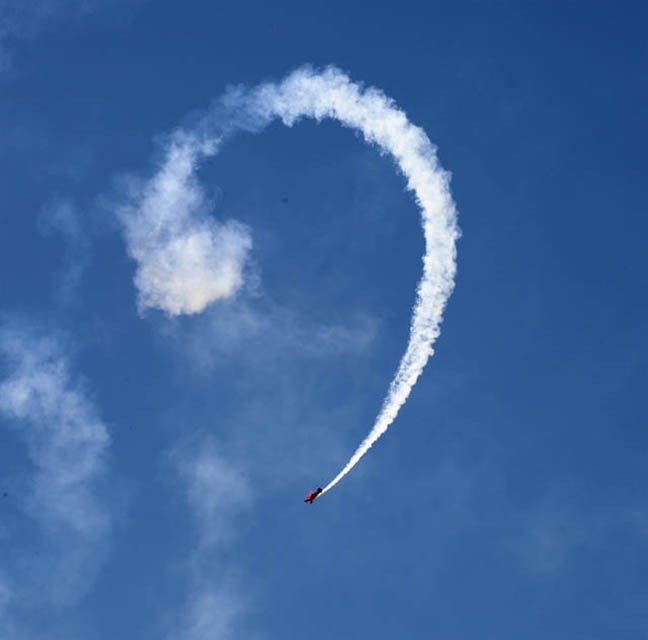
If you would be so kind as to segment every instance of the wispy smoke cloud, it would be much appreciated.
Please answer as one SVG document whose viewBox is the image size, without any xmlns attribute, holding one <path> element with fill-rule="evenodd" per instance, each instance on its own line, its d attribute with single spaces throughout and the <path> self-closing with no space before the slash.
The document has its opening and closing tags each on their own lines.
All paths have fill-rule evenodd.
<svg viewBox="0 0 648 640">
<path fill-rule="evenodd" d="M 226 540 L 233 530 L 236 517 L 243 507 L 250 504 L 251 491 L 246 477 L 222 456 L 218 452 L 214 443 L 208 439 L 179 448 L 172 455 L 186 488 L 186 495 L 199 535 L 201 547 L 210 548 Z"/>
<path fill-rule="evenodd" d="M 77 295 L 84 273 L 90 262 L 90 239 L 83 225 L 80 213 L 72 202 L 68 200 L 56 200 L 44 208 L 39 217 L 39 230 L 45 235 L 59 234 L 63 237 L 66 246 L 64 267 L 57 279 L 57 296 L 62 304 L 66 305 L 76 302 Z"/>
<path fill-rule="evenodd" d="M 236 619 L 242 613 L 243 608 L 239 597 L 233 594 L 228 590 L 206 586 L 204 590 L 198 589 L 194 594 L 187 617 L 187 624 L 180 636 L 183 640 L 217 640 L 234 637 L 233 630 Z"/>
<path fill-rule="evenodd" d="M 189 553 L 188 564 L 192 571 L 191 588 L 181 628 L 173 635 L 184 640 L 202 640 L 231 637 L 236 620 L 244 610 L 243 599 L 238 589 L 224 575 L 226 570 L 218 553 L 224 543 L 230 540 L 237 527 L 237 523 L 245 508 L 251 504 L 251 491 L 246 477 L 220 454 L 213 440 L 205 438 L 180 446 L 172 453 L 172 458 L 183 481 L 187 499 L 193 518 L 199 544 Z"/>
<path fill-rule="evenodd" d="M 190 363 L 192 370 L 202 373 L 210 372 L 218 363 L 251 360 L 258 364 L 265 362 L 275 368 L 277 356 L 310 360 L 333 358 L 349 354 L 358 355 L 366 353 L 374 343 L 379 329 L 379 320 L 365 314 L 356 314 L 345 324 L 326 324 L 314 321 L 273 303 L 269 299 L 255 300 L 243 299 L 234 303 L 210 309 L 189 325 L 178 323 L 162 324 L 162 331 L 185 362 Z"/>
<path fill-rule="evenodd" d="M 249 234 L 233 223 L 219 225 L 206 216 L 206 201 L 195 174 L 200 160 L 216 153 L 225 138 L 238 130 L 258 132 L 278 118 L 289 127 L 307 116 L 318 121 L 329 118 L 360 132 L 366 141 L 392 157 L 420 207 L 425 243 L 422 278 L 419 283 L 412 317 L 408 344 L 373 428 L 343 469 L 324 490 L 329 490 L 346 475 L 396 418 L 433 351 L 433 344 L 439 335 L 443 312 L 454 285 L 457 230 L 455 207 L 449 191 L 449 176 L 439 166 L 434 147 L 423 130 L 410 123 L 404 113 L 381 91 L 354 83 L 340 70 L 333 68 L 318 72 L 302 67 L 278 83 L 266 83 L 250 90 L 233 88 L 203 118 L 191 132 L 176 132 L 169 144 L 165 160 L 157 174 L 142 189 L 136 205 L 120 210 L 129 251 L 139 265 L 135 279 L 141 308 L 161 308 L 171 315 L 200 312 L 212 302 L 232 296 L 241 285 L 245 258 L 251 245 Z"/>
<path fill-rule="evenodd" d="M 109 441 L 107 430 L 87 396 L 82 383 L 72 376 L 61 340 L 12 323 L 5 323 L 0 329 L 0 354 L 7 365 L 9 374 L 0 384 L 0 415 L 19 428 L 35 470 L 31 485 L 31 492 L 24 501 L 24 514 L 39 525 L 40 533 L 47 538 L 47 549 L 37 558 L 30 555 L 15 559 L 15 583 L 21 591 L 21 600 L 33 598 L 59 605 L 72 603 L 86 592 L 94 579 L 106 550 L 106 546 L 112 526 L 110 511 L 100 497 L 99 487 L 105 472 L 105 456 Z"/>
<path fill-rule="evenodd" d="M 102 14 L 117 9 L 124 11 L 132 11 L 133 7 L 146 0 L 0 0 L 0 71 L 5 71 L 11 67 L 12 58 L 6 43 L 18 40 L 30 40 L 42 33 L 64 25 L 80 23 L 89 16 L 93 14 Z"/>
</svg>

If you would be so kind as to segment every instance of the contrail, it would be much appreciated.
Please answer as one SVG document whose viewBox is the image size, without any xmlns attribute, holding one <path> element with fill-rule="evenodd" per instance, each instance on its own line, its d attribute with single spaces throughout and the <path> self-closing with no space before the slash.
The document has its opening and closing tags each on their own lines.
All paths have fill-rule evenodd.
<svg viewBox="0 0 648 640">
<path fill-rule="evenodd" d="M 161 170 L 144 191 L 143 203 L 122 213 L 131 255 L 138 261 L 137 285 L 142 306 L 156 306 L 171 314 L 198 312 L 216 299 L 236 294 L 245 256 L 251 242 L 243 229 L 236 227 L 216 227 L 211 220 L 206 220 L 201 198 L 193 174 L 200 158 L 216 154 L 225 139 L 237 131 L 259 132 L 277 118 L 289 127 L 306 117 L 319 121 L 329 118 L 361 133 L 365 140 L 392 156 L 420 208 L 425 244 L 422 276 L 417 288 L 408 344 L 372 429 L 343 468 L 324 489 L 323 494 L 336 485 L 358 462 L 394 421 L 433 352 L 433 345 L 439 334 L 444 308 L 453 289 L 456 269 L 456 240 L 459 234 L 456 218 L 456 209 L 449 190 L 449 176 L 439 165 L 435 148 L 423 130 L 409 122 L 404 112 L 380 90 L 355 83 L 339 69 L 331 67 L 319 72 L 306 67 L 295 70 L 279 83 L 266 83 L 252 89 L 232 88 L 200 121 L 190 132 L 176 132 Z M 197 237 L 204 240 L 188 259 L 178 248 L 192 245 L 183 239 Z M 179 264 L 185 270 L 181 278 L 160 277 L 159 264 L 174 271 Z M 160 217 L 159 202 L 181 202 L 180 214 L 165 209 Z M 223 259 L 211 256 L 211 248 L 227 248 L 234 247 Z M 137 244 L 137 237 L 145 237 L 150 245 L 143 248 Z M 210 290 L 204 284 L 210 274 L 214 284 Z M 133 210 L 147 214 L 133 219 Z M 146 205 L 155 196 L 156 207 Z M 194 283 L 186 291 L 184 282 Z M 221 237 L 228 231 L 230 238 Z"/>
<path fill-rule="evenodd" d="M 407 188 L 412 191 L 420 208 L 425 242 L 422 276 L 417 288 L 416 301 L 413 310 L 408 344 L 373 427 L 343 468 L 324 489 L 323 494 L 335 486 L 359 461 L 394 421 L 433 352 L 433 345 L 439 334 L 444 308 L 453 288 L 456 269 L 456 240 L 458 236 L 456 209 L 449 190 L 449 176 L 439 165 L 435 148 L 423 130 L 409 122 L 405 114 L 381 91 L 354 83 L 340 70 L 331 67 L 321 73 L 305 68 L 294 72 L 278 85 L 270 84 L 260 87 L 252 93 L 251 107 L 256 108 L 261 116 L 270 120 L 277 116 L 289 127 L 302 117 L 312 117 L 319 121 L 325 118 L 331 118 L 350 128 L 360 131 L 367 142 L 376 144 L 380 150 L 391 155 L 407 181 Z"/>
</svg>

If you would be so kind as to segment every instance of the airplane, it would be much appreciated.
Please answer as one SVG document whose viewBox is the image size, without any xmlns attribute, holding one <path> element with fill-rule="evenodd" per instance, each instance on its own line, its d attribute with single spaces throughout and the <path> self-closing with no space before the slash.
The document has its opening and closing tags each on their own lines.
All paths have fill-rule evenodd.
<svg viewBox="0 0 648 640">
<path fill-rule="evenodd" d="M 309 491 L 307 496 L 304 502 L 308 502 L 311 504 L 322 494 L 323 490 L 320 486 L 315 492 L 311 491 Z"/>
</svg>

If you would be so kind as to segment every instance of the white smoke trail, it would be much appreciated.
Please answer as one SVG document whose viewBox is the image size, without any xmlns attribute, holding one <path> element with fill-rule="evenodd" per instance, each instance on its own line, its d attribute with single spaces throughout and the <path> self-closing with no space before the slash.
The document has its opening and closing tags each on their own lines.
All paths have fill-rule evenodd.
<svg viewBox="0 0 648 640">
<path fill-rule="evenodd" d="M 456 253 L 455 242 L 458 236 L 455 206 L 449 191 L 449 176 L 439 166 L 434 147 L 423 130 L 411 124 L 404 113 L 382 92 L 373 88 L 365 89 L 352 81 L 338 69 L 328 68 L 322 74 L 306 69 L 297 70 L 278 85 L 267 84 L 253 92 L 251 102 L 263 118 L 279 117 L 290 127 L 301 117 L 312 117 L 319 121 L 325 118 L 335 119 L 343 125 L 360 131 L 367 142 L 376 144 L 381 150 L 390 154 L 407 180 L 407 186 L 414 194 L 420 208 L 425 242 L 422 277 L 419 283 L 411 322 L 409 342 L 373 427 L 342 470 L 324 489 L 324 494 L 337 484 L 358 462 L 393 422 L 433 352 L 433 345 L 440 332 L 443 311 L 453 288 L 456 269 Z"/>
<path fill-rule="evenodd" d="M 279 83 L 267 83 L 248 91 L 241 89 L 231 90 L 203 119 L 191 134 L 180 132 L 183 152 L 179 157 L 177 145 L 170 148 L 166 163 L 146 193 L 156 192 L 165 175 L 182 175 L 182 180 L 173 180 L 173 200 L 182 203 L 182 234 L 191 236 L 205 227 L 205 218 L 194 204 L 196 187 L 192 174 L 199 158 L 214 154 L 228 135 L 239 130 L 258 132 L 278 117 L 289 127 L 305 116 L 321 121 L 329 117 L 361 133 L 365 140 L 391 156 L 402 173 L 420 208 L 425 242 L 422 277 L 419 283 L 411 322 L 409 342 L 373 427 L 343 469 L 324 489 L 324 493 L 337 484 L 357 463 L 393 422 L 433 352 L 432 346 L 439 334 L 444 308 L 453 288 L 456 268 L 455 242 L 458 236 L 455 207 L 449 191 L 449 176 L 439 166 L 434 147 L 423 130 L 409 122 L 405 114 L 381 91 L 354 83 L 341 70 L 330 67 L 319 73 L 307 67 L 296 70 Z M 153 268 L 157 276 L 159 262 L 165 265 L 165 276 L 173 270 L 168 267 L 181 263 L 185 269 L 182 279 L 174 279 L 173 297 L 182 301 L 172 307 L 164 302 L 167 293 L 156 288 L 168 288 L 167 279 L 148 278 L 146 291 L 140 290 L 140 296 L 173 314 L 198 312 L 219 296 L 213 294 L 201 295 L 197 304 L 195 293 L 186 302 L 182 284 L 188 281 L 201 281 L 212 272 L 214 281 L 222 280 L 222 267 L 217 256 L 209 264 L 203 251 L 199 259 L 189 262 L 175 255 L 167 256 L 167 243 L 172 243 L 178 224 L 175 213 L 166 219 L 154 215 L 157 203 L 146 216 L 138 217 L 134 225 L 138 232 L 136 237 L 130 224 L 129 251 L 139 261 L 140 286 L 142 274 Z M 250 243 L 244 244 L 226 281 L 238 283 L 244 254 Z M 139 238 L 149 238 L 164 237 L 164 243 L 155 242 L 154 250 L 138 246 Z M 178 164 L 188 156 L 191 160 L 175 168 L 173 154 L 178 155 Z M 230 287 L 220 297 L 230 295 L 237 287 Z M 198 274 L 190 273 L 196 264 Z M 150 255 L 153 265 L 147 264 Z"/>
</svg>

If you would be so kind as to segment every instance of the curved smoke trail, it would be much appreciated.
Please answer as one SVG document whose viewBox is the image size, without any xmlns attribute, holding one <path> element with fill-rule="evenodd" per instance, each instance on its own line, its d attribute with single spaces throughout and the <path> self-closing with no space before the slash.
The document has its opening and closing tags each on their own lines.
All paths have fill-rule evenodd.
<svg viewBox="0 0 648 640">
<path fill-rule="evenodd" d="M 405 114 L 381 91 L 354 83 L 340 70 L 330 67 L 319 73 L 307 67 L 296 70 L 279 83 L 267 83 L 250 90 L 232 88 L 190 132 L 177 132 L 172 141 L 165 162 L 158 173 L 143 190 L 135 207 L 127 207 L 120 212 L 130 253 L 139 264 L 136 279 L 141 307 L 158 307 L 170 314 L 199 312 L 216 299 L 233 295 L 242 281 L 243 263 L 251 242 L 246 230 L 230 223 L 219 226 L 205 214 L 203 194 L 196 182 L 195 171 L 200 158 L 216 154 L 224 138 L 240 130 L 258 132 L 278 117 L 289 127 L 305 116 L 319 120 L 330 118 L 360 132 L 365 140 L 391 156 L 402 173 L 420 208 L 425 242 L 422 273 L 413 310 L 408 344 L 373 427 L 338 475 L 323 489 L 326 493 L 349 472 L 393 422 L 433 352 L 433 344 L 439 334 L 444 308 L 453 288 L 456 269 L 456 240 L 458 236 L 455 206 L 449 191 L 449 176 L 439 165 L 434 147 L 423 130 L 409 122 Z"/>
</svg>

